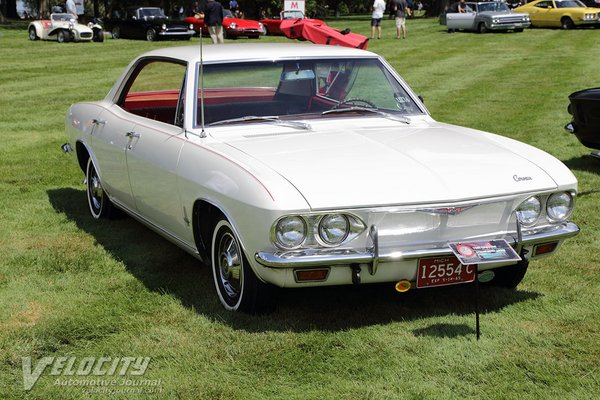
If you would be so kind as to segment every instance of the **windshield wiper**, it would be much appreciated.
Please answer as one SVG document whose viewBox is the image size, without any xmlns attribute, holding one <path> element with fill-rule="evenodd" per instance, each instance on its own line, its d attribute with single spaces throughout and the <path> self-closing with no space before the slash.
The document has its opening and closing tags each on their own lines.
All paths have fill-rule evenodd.
<svg viewBox="0 0 600 400">
<path fill-rule="evenodd" d="M 252 116 L 247 116 L 218 121 L 208 124 L 208 126 L 212 126 L 241 123 L 244 122 L 248 123 L 257 122 L 265 122 L 297 129 L 310 130 L 312 129 L 310 125 L 306 123 L 296 121 L 292 121 L 282 120 L 277 116 L 258 116 L 250 115 Z"/>
<path fill-rule="evenodd" d="M 354 106 L 355 107 L 341 108 L 336 108 L 325 111 L 321 115 L 337 114 L 346 113 L 360 113 L 364 112 L 377 114 L 385 118 L 399 122 L 407 124 L 411 123 L 410 119 L 406 117 L 394 115 L 380 110 L 371 108 Z"/>
</svg>

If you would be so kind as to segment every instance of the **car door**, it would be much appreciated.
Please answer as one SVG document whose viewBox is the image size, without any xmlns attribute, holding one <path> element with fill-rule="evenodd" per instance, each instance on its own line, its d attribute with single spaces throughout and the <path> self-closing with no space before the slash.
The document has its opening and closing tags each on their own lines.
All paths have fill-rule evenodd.
<svg viewBox="0 0 600 400">
<path fill-rule="evenodd" d="M 101 175 L 104 188 L 111 196 L 113 200 L 129 209 L 135 209 L 135 202 L 132 194 L 126 160 L 126 153 L 129 142 L 128 132 L 133 131 L 135 124 L 129 120 L 129 114 L 117 105 L 112 105 L 101 112 L 93 122 L 93 128 L 91 132 L 91 141 L 97 163 L 96 167 Z"/>
<path fill-rule="evenodd" d="M 448 13 L 446 16 L 448 29 L 458 29 L 473 30 L 476 13 L 476 3 L 465 3 L 467 8 L 466 9 L 467 11 L 463 13 Z"/>
<path fill-rule="evenodd" d="M 533 6 L 533 11 L 530 12 L 530 18 L 533 25 L 539 27 L 552 26 L 551 17 L 550 11 L 554 8 L 552 0 L 545 0 L 547 1 L 542 1 Z"/>
<path fill-rule="evenodd" d="M 127 136 L 126 162 L 133 196 L 135 198 L 136 210 L 142 217 L 171 236 L 177 238 L 183 237 L 188 228 L 183 213 L 177 185 L 177 167 L 180 152 L 186 140 L 184 128 L 179 122 L 178 113 L 182 106 L 180 95 L 184 82 L 186 65 L 162 59 L 148 59 L 141 63 L 132 75 L 131 81 L 127 83 L 120 100 L 135 126 Z"/>
</svg>

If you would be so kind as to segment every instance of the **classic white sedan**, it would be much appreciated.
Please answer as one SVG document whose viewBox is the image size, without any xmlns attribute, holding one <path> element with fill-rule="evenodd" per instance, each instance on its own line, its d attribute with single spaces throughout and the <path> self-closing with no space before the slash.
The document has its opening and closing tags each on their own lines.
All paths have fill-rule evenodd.
<svg viewBox="0 0 600 400">
<path fill-rule="evenodd" d="M 109 217 L 116 208 L 124 211 L 211 266 L 217 294 L 225 309 L 258 312 L 272 307 L 272 288 L 395 282 L 398 291 L 483 280 L 512 288 L 520 283 L 530 260 L 554 253 L 563 240 L 580 232 L 577 225 L 569 221 L 577 190 L 577 179 L 561 162 L 537 148 L 497 135 L 434 121 L 424 105 L 385 60 L 373 53 L 350 48 L 304 44 L 230 44 L 204 47 L 202 61 L 199 45 L 150 51 L 133 60 L 103 101 L 74 104 L 65 118 L 68 141 L 62 148 L 73 155 L 86 177 L 89 208 L 93 218 Z"/>
</svg>

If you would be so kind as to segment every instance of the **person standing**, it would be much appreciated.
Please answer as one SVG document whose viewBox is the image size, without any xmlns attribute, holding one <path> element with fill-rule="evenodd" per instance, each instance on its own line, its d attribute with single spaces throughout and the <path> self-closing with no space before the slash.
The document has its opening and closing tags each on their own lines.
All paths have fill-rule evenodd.
<svg viewBox="0 0 600 400">
<path fill-rule="evenodd" d="M 73 15 L 73 16 L 76 20 L 78 17 L 76 7 L 74 0 L 66 0 L 66 12 Z"/>
<path fill-rule="evenodd" d="M 381 39 L 382 34 L 381 21 L 385 12 L 386 5 L 384 0 L 374 0 L 372 7 L 371 31 L 371 39 L 373 39 L 375 34 L 375 28 L 377 28 L 378 34 L 378 39 Z"/>
<path fill-rule="evenodd" d="M 399 39 L 401 35 L 405 40 L 407 31 L 406 26 L 406 19 L 407 15 L 406 14 L 408 5 L 406 0 L 395 0 L 396 11 L 395 14 L 396 34 L 396 38 Z"/>
<path fill-rule="evenodd" d="M 210 35 L 213 44 L 224 44 L 223 31 L 223 7 L 220 2 L 213 0 L 208 0 L 202 12 L 198 16 L 204 19 L 204 25 L 206 25 Z"/>
</svg>

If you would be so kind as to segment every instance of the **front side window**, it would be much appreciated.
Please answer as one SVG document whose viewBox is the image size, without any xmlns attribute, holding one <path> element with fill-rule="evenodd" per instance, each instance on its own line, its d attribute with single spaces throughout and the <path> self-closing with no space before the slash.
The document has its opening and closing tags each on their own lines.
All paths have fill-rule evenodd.
<svg viewBox="0 0 600 400">
<path fill-rule="evenodd" d="M 139 65 L 127 84 L 119 99 L 118 104 L 128 112 L 151 119 L 179 126 L 181 118 L 176 118 L 179 110 L 183 110 L 181 95 L 184 81 L 186 67 L 182 64 L 161 60 L 145 61 Z"/>
<path fill-rule="evenodd" d="M 267 62 L 257 62 L 203 65 L 203 79 L 197 79 L 199 97 L 196 109 L 204 104 L 204 124 L 209 124 L 221 121 L 250 117 L 260 117 L 271 116 L 290 119 L 299 118 L 319 118 L 324 116 L 324 112 L 334 109 L 356 107 L 361 107 L 383 111 L 389 113 L 407 115 L 423 113 L 403 87 L 377 58 L 364 59 L 298 60 Z M 198 112 L 196 120 L 197 126 L 201 124 L 202 113 Z"/>
</svg>

